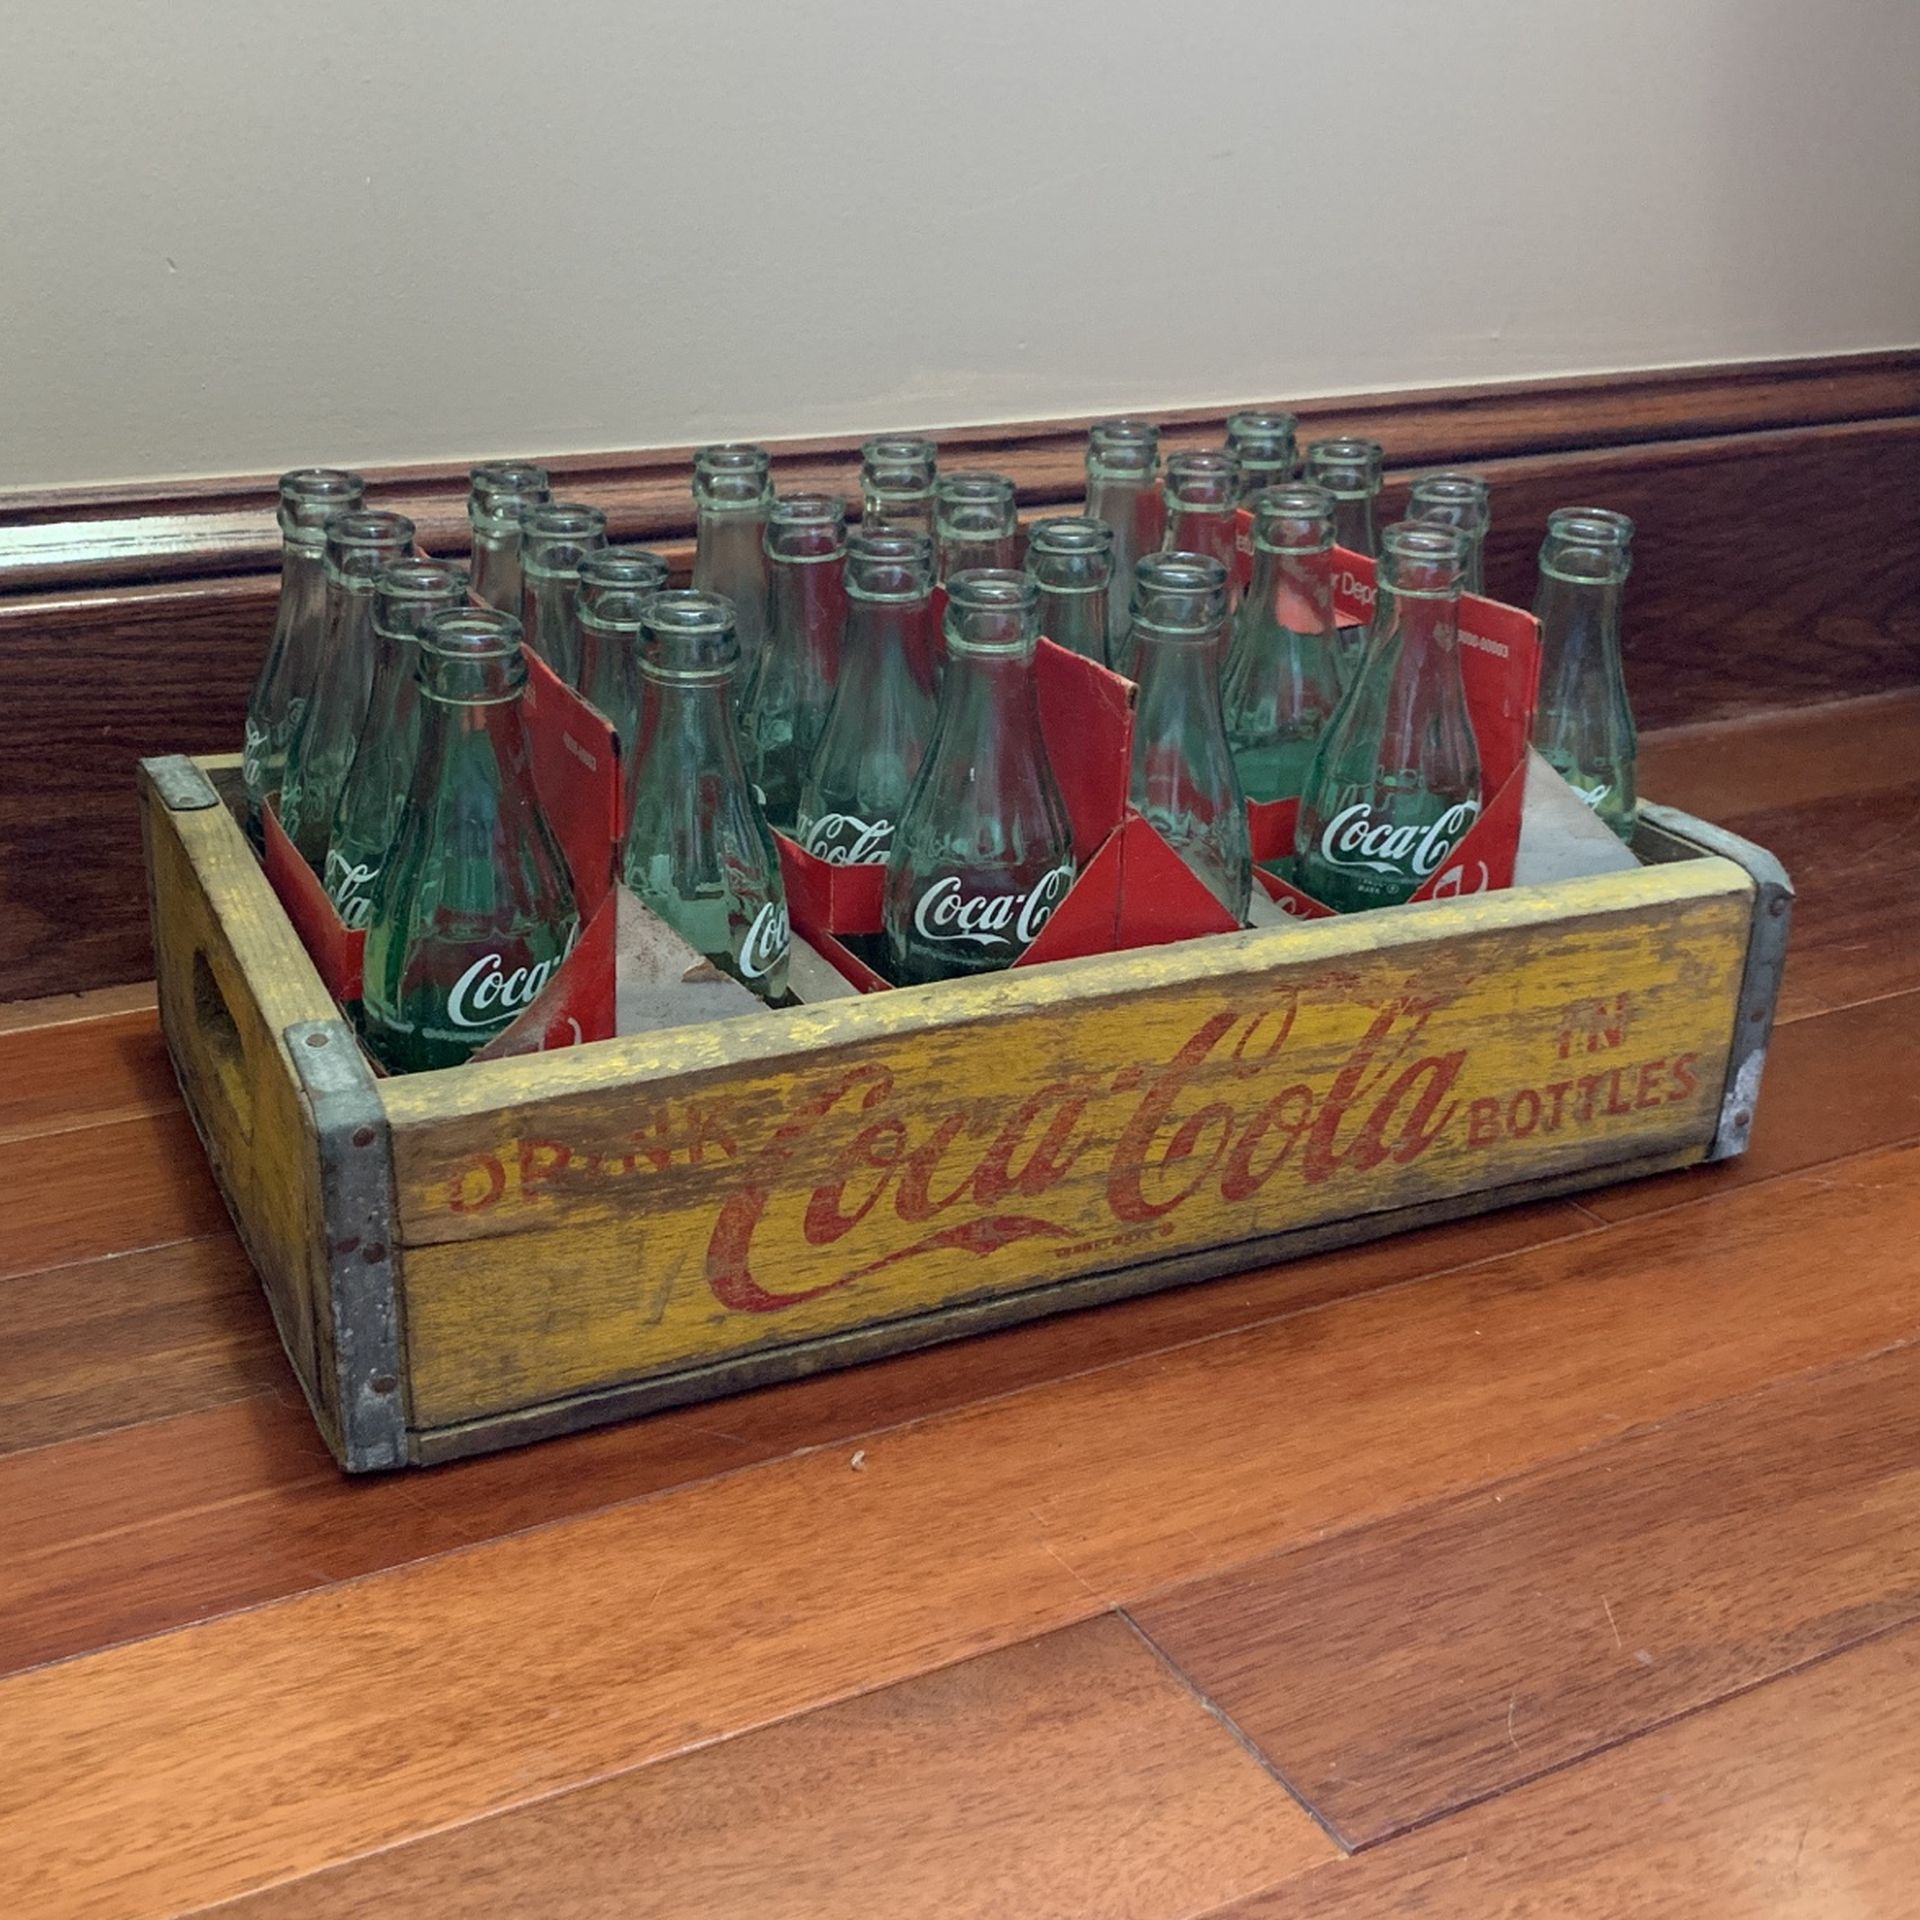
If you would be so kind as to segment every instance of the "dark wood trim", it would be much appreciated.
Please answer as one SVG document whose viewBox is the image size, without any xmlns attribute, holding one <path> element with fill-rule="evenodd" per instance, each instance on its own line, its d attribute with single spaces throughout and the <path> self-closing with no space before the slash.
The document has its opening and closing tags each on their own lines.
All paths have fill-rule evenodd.
<svg viewBox="0 0 1920 1920">
<path fill-rule="evenodd" d="M 1297 403 L 1304 437 L 1352 431 L 1381 439 L 1397 471 L 1443 464 L 1515 460 L 1563 452 L 1831 426 L 1920 415 L 1920 349 L 1314 399 Z M 121 584 L 268 570 L 278 555 L 271 474 L 183 481 L 0 492 L 0 593 L 45 592 L 64 586 Z M 568 493 L 606 507 L 616 538 L 671 543 L 691 535 L 690 447 L 549 458 Z M 1046 507 L 1079 497 L 1086 418 L 936 431 L 950 465 L 964 458 L 1012 474 L 1028 507 Z M 465 549 L 465 462 L 368 469 L 370 500 L 409 513 L 429 549 L 451 553 Z M 858 435 L 774 443 L 781 489 L 850 489 Z M 1161 414 L 1171 449 L 1217 443 L 1230 407 Z"/>
</svg>

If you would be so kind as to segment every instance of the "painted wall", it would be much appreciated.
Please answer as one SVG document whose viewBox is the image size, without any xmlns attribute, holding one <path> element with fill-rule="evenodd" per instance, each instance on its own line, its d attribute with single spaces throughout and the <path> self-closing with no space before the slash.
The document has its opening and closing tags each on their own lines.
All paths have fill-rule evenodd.
<svg viewBox="0 0 1920 1920">
<path fill-rule="evenodd" d="M 1920 4 L 1889 0 L 1214 0 L 1200 8 L 1152 0 L 716 0 L 672 6 L 624 0 L 12 1 L 0 74 L 0 155 L 6 183 L 0 485 L 99 480 L 836 433 L 1905 345 L 1920 341 Z"/>
</svg>

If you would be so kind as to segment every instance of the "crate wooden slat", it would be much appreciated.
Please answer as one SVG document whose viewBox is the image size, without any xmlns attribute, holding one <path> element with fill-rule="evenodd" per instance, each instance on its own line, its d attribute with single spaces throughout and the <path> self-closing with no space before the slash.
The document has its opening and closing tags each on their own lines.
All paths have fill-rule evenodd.
<svg viewBox="0 0 1920 1920">
<path fill-rule="evenodd" d="M 1700 823 L 1650 808 L 1638 871 L 1200 941 L 386 1081 L 370 1074 L 210 780 L 231 780 L 229 760 L 148 762 L 143 789 L 163 1021 L 187 1097 L 323 1431 L 350 1469 L 429 1462 L 1527 1199 L 1720 1156 L 1745 1145 L 1783 949 L 1791 890 L 1768 855 Z"/>
</svg>

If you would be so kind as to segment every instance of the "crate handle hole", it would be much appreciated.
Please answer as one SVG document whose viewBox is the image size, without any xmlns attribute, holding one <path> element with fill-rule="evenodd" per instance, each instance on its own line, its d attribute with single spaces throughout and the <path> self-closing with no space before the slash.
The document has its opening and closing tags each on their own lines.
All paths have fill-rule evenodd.
<svg viewBox="0 0 1920 1920">
<path fill-rule="evenodd" d="M 252 1090 L 242 1038 L 232 1009 L 204 950 L 196 950 L 192 970 L 192 997 L 195 1031 L 214 1071 L 214 1079 L 244 1133 L 252 1126 Z"/>
</svg>

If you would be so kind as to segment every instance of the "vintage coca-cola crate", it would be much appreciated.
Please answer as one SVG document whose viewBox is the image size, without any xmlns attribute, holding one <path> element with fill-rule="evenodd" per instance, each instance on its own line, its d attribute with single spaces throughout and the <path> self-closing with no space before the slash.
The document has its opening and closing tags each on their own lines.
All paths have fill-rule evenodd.
<svg viewBox="0 0 1920 1920">
<path fill-rule="evenodd" d="M 1787 931 L 1791 888 L 1769 854 L 1682 814 L 1647 808 L 1638 870 L 1227 935 L 394 1079 L 372 1075 L 248 846 L 231 804 L 238 760 L 163 758 L 143 767 L 144 816 L 162 1017 L 185 1094 L 323 1432 L 350 1470 L 430 1463 L 1509 1204 L 1738 1153 L 1748 1138 Z"/>
</svg>

